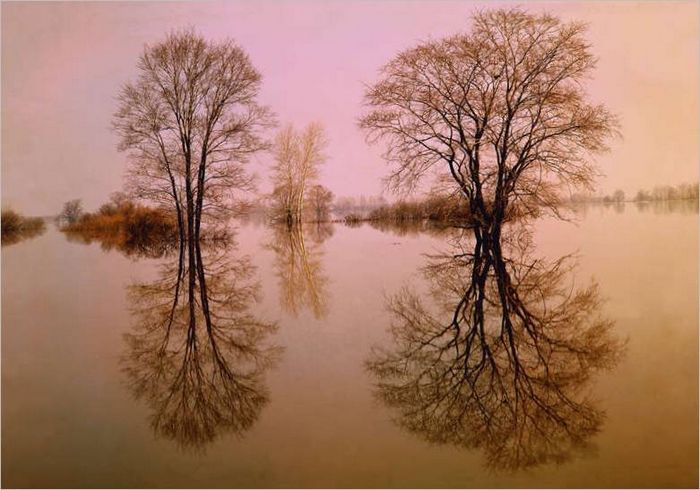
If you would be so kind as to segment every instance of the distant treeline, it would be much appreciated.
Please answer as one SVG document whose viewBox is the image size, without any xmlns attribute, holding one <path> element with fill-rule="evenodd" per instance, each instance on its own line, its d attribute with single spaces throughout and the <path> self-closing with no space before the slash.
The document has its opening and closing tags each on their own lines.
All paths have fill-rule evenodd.
<svg viewBox="0 0 700 490">
<path fill-rule="evenodd" d="M 600 207 L 608 208 L 618 213 L 624 212 L 628 206 L 632 206 L 639 211 L 644 212 L 651 212 L 655 214 L 667 214 L 671 213 L 694 214 L 698 214 L 699 210 L 699 201 L 696 199 L 676 199 L 674 200 L 626 201 L 616 202 L 607 201 L 599 202 L 584 201 L 570 204 L 579 212 L 587 213 L 589 208 Z"/>
<path fill-rule="evenodd" d="M 574 203 L 595 202 L 610 203 L 630 201 L 635 202 L 669 201 L 676 200 L 698 200 L 699 196 L 699 188 L 698 183 L 690 184 L 685 183 L 673 186 L 667 185 L 654 187 L 652 190 L 640 190 L 632 197 L 628 196 L 621 190 L 617 190 L 611 194 L 602 196 L 598 195 L 584 194 L 573 194 L 570 200 Z"/>
<path fill-rule="evenodd" d="M 388 200 L 382 196 L 366 196 L 362 195 L 358 197 L 351 196 L 339 197 L 336 198 L 332 206 L 332 211 L 335 216 L 339 218 L 342 218 L 348 215 L 366 216 L 370 212 L 381 207 L 386 206 L 390 204 Z"/>
<path fill-rule="evenodd" d="M 358 205 L 349 205 L 350 199 L 346 197 L 348 204 L 340 208 L 334 208 L 334 212 L 341 220 L 350 225 L 364 221 L 379 222 L 398 222 L 421 221 L 425 220 L 439 222 L 454 222 L 459 221 L 464 222 L 469 220 L 469 210 L 466 202 L 457 195 L 431 195 L 422 199 L 402 200 L 392 203 L 388 203 L 382 198 L 377 198 L 366 201 L 360 200 Z M 344 214 L 343 211 L 349 211 Z"/>
<path fill-rule="evenodd" d="M 80 200 L 68 201 L 57 219 L 61 230 L 71 235 L 72 239 L 89 243 L 94 240 L 99 240 L 103 246 L 120 248 L 124 251 L 134 250 L 141 254 L 154 255 L 162 254 L 161 243 L 176 241 L 179 232 L 176 219 L 173 213 L 134 202 L 122 193 L 116 193 L 94 213 L 83 212 Z M 341 221 L 351 226 L 366 222 L 376 223 L 431 222 L 441 226 L 453 223 L 468 223 L 472 220 L 467 202 L 458 194 L 432 193 L 420 199 L 401 200 L 391 203 L 382 196 L 341 197 L 334 200 L 332 193 L 317 184 L 313 189 L 320 198 L 308 200 L 304 216 L 308 215 L 305 221 L 322 223 L 332 221 Z M 634 202 L 638 204 L 698 200 L 698 183 L 672 186 L 657 186 L 650 191 L 641 190 L 630 200 L 621 189 L 604 196 L 573 194 L 570 199 L 571 203 L 586 203 L 621 204 L 625 202 Z M 17 229 L 29 234 L 32 230 L 43 230 L 43 220 L 39 218 L 23 218 L 12 210 L 3 212 L 2 227 L 4 243 Z M 270 217 L 270 200 L 260 199 L 238 210 L 238 216 L 250 216 Z M 538 214 L 538 210 L 515 206 L 510 209 L 505 221 Z M 208 229 L 201 238 L 210 241 L 225 241 L 228 237 L 225 229 Z M 154 248 L 154 253 L 146 252 Z"/>
</svg>

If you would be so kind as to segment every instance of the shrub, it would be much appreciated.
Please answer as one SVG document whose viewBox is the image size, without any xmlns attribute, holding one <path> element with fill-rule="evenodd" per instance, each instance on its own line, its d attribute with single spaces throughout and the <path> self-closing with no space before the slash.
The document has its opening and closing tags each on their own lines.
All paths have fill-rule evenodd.
<svg viewBox="0 0 700 490">
<path fill-rule="evenodd" d="M 62 231 L 68 234 L 69 238 L 87 243 L 94 241 L 99 241 L 104 249 L 108 250 L 115 248 L 123 252 L 127 255 L 136 255 L 152 257 L 161 256 L 169 250 L 173 249 L 178 236 L 177 220 L 170 214 L 160 209 L 156 209 L 134 203 L 127 200 L 121 200 L 117 203 L 112 202 L 104 205 L 95 213 L 85 213 L 74 223 L 63 227 Z"/>
<path fill-rule="evenodd" d="M 26 239 L 35 237 L 42 234 L 45 230 L 45 221 L 41 218 L 24 217 L 13 210 L 9 209 L 2 211 L 0 218 L 1 222 L 2 244 L 12 244 Z"/>
</svg>

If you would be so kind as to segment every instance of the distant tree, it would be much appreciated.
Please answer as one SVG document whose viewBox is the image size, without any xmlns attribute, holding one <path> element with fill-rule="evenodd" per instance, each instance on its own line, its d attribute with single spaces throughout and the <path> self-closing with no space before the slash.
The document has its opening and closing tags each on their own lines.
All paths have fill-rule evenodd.
<svg viewBox="0 0 700 490">
<path fill-rule="evenodd" d="M 697 193 L 698 185 L 697 183 L 693 185 L 686 183 L 684 183 L 677 186 L 678 199 L 697 199 Z"/>
<path fill-rule="evenodd" d="M 344 215 L 349 213 L 356 212 L 357 207 L 356 199 L 353 197 L 343 196 L 335 199 L 333 209 L 336 214 L 340 215 Z"/>
<path fill-rule="evenodd" d="M 616 202 L 623 202 L 625 199 L 625 195 L 624 191 L 618 189 L 614 192 L 612 196 L 612 200 Z"/>
<path fill-rule="evenodd" d="M 292 125 L 288 125 L 279 132 L 275 140 L 273 148 L 275 160 L 272 176 L 274 186 L 272 196 L 274 217 L 289 224 L 301 222 L 303 215 L 306 192 L 318 176 L 320 166 L 325 162 L 326 158 L 324 153 L 327 143 L 322 125 L 316 123 L 312 123 L 299 133 Z"/>
<path fill-rule="evenodd" d="M 498 235 L 501 223 L 513 206 L 536 212 L 543 205 L 558 214 L 559 187 L 590 188 L 597 172 L 588 157 L 606 149 L 606 140 L 616 131 L 616 120 L 604 106 L 589 103 L 583 83 L 595 66 L 595 58 L 585 37 L 586 25 L 576 22 L 565 23 L 548 14 L 534 15 L 518 8 L 482 11 L 474 16 L 472 32 L 425 42 L 399 54 L 382 68 L 381 79 L 366 91 L 366 102 L 371 110 L 360 119 L 360 126 L 366 130 L 370 141 L 383 140 L 388 146 L 384 157 L 394 166 L 387 183 L 392 187 L 413 189 L 425 174 L 439 166 L 450 176 L 469 205 L 473 220 L 484 224 Z"/>
<path fill-rule="evenodd" d="M 101 206 L 98 211 L 98 215 L 106 215 L 115 214 L 124 209 L 134 206 L 134 203 L 125 192 L 115 192 L 110 195 L 110 200 L 106 203 Z"/>
<path fill-rule="evenodd" d="M 82 201 L 79 199 L 69 201 L 65 202 L 61 211 L 58 216 L 58 220 L 60 224 L 67 225 L 72 225 L 76 223 L 81 217 L 84 214 L 82 206 Z"/>
<path fill-rule="evenodd" d="M 649 192 L 644 190 L 639 190 L 635 196 L 634 200 L 638 202 L 642 202 L 651 200 L 651 196 Z"/>
<path fill-rule="evenodd" d="M 333 199 L 333 193 L 329 190 L 321 185 L 315 185 L 308 190 L 307 197 L 308 207 L 313 221 L 318 222 L 328 221 Z"/>
</svg>

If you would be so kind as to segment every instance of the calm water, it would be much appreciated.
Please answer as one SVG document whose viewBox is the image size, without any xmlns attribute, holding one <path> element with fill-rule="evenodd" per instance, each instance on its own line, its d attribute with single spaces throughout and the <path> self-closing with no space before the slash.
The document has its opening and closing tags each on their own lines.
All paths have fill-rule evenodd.
<svg viewBox="0 0 700 490">
<path fill-rule="evenodd" d="M 565 424 L 540 423 L 541 412 L 521 392 L 518 440 L 504 421 L 511 417 L 498 404 L 486 418 L 460 409 L 464 398 L 446 396 L 429 403 L 430 392 L 399 392 L 393 397 L 386 391 L 411 381 L 411 367 L 434 358 L 404 352 L 403 366 L 389 382 L 372 368 L 388 356 L 400 357 L 406 340 L 389 328 L 401 321 L 396 312 L 435 318 L 454 310 L 471 271 L 463 264 L 431 274 L 429 253 L 453 252 L 454 240 L 443 234 L 335 226 L 292 235 L 252 223 L 238 224 L 237 247 L 208 254 L 212 311 L 239 329 L 234 343 L 218 342 L 228 371 L 210 353 L 192 357 L 189 349 L 165 361 L 154 354 L 164 340 L 159 318 L 172 304 L 169 289 L 178 264 L 177 253 L 165 259 L 140 259 L 68 239 L 51 227 L 43 236 L 2 248 L 2 485 L 14 487 L 698 487 L 698 218 L 696 210 L 658 207 L 643 209 L 628 205 L 624 208 L 591 207 L 581 211 L 577 225 L 545 219 L 534 226 L 534 246 L 527 257 L 551 264 L 565 254 L 576 253 L 577 265 L 558 272 L 544 266 L 536 289 L 517 290 L 521 302 L 544 307 L 534 296 L 559 280 L 578 291 L 597 283 L 598 297 L 568 303 L 567 324 L 598 322 L 606 328 L 589 341 L 602 349 L 604 335 L 627 346 L 606 351 L 618 360 L 605 369 L 592 369 L 590 381 L 576 378 L 581 369 L 565 370 L 556 348 L 549 351 L 553 372 L 566 372 L 566 411 Z M 580 365 L 594 365 L 606 356 L 595 351 L 576 356 Z M 222 395 L 224 371 L 245 382 Z M 186 345 L 176 319 L 171 341 Z M 512 371 L 501 364 L 494 372 L 511 382 Z M 540 400 L 553 403 L 548 387 L 539 386 Z M 237 396 L 234 411 L 225 411 L 225 396 Z M 387 307 L 401 297 L 404 310 Z M 439 362 L 453 362 L 447 349 Z M 179 378 L 186 366 L 192 378 Z"/>
</svg>

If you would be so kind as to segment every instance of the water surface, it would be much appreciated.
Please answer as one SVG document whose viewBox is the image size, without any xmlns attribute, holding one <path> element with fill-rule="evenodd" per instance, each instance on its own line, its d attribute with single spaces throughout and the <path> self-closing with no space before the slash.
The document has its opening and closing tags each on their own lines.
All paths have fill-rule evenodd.
<svg viewBox="0 0 700 490">
<path fill-rule="evenodd" d="M 610 368 L 596 370 L 570 399 L 586 404 L 601 419 L 570 451 L 556 452 L 571 443 L 571 437 L 559 431 L 548 454 L 562 454 L 561 460 L 512 464 L 512 458 L 494 460 L 483 435 L 469 448 L 453 437 L 436 438 L 433 431 L 407 430 L 399 408 L 382 399 L 376 373 L 368 368 L 378 351 L 396 352 L 397 341 L 390 328 L 397 318 L 386 305 L 402 291 L 411 290 L 432 312 L 453 299 L 448 294 L 433 296 L 425 268 L 432 256 L 450 249 L 450 237 L 444 233 L 341 226 L 307 227 L 303 232 L 289 233 L 251 222 L 235 224 L 237 245 L 224 251 L 225 269 L 208 268 L 208 282 L 222 301 L 212 309 L 236 322 L 259 325 L 265 335 L 241 338 L 226 357 L 229 370 L 256 374 L 237 411 L 221 412 L 228 402 L 217 405 L 211 395 L 193 399 L 190 384 L 173 406 L 170 390 L 182 365 L 197 367 L 216 394 L 223 385 L 205 350 L 194 365 L 176 357 L 169 365 L 152 354 L 162 340 L 162 330 L 149 327 L 171 300 L 164 285 L 177 271 L 177 253 L 163 258 L 143 258 L 68 239 L 52 227 L 42 236 L 2 248 L 2 485 L 12 487 L 694 487 L 698 486 L 698 232 L 696 208 L 594 206 L 581 211 L 576 225 L 545 219 L 536 224 L 530 256 L 550 264 L 573 252 L 577 261 L 563 278 L 577 290 L 596 284 L 600 300 L 582 321 L 598 317 L 610 323 L 609 334 L 627 345 Z M 462 280 L 469 272 L 454 271 L 450 277 Z M 461 422 L 465 431 L 475 429 L 471 419 Z M 212 264 L 222 256 L 212 252 Z M 217 281 L 215 270 L 225 271 Z"/>
</svg>

